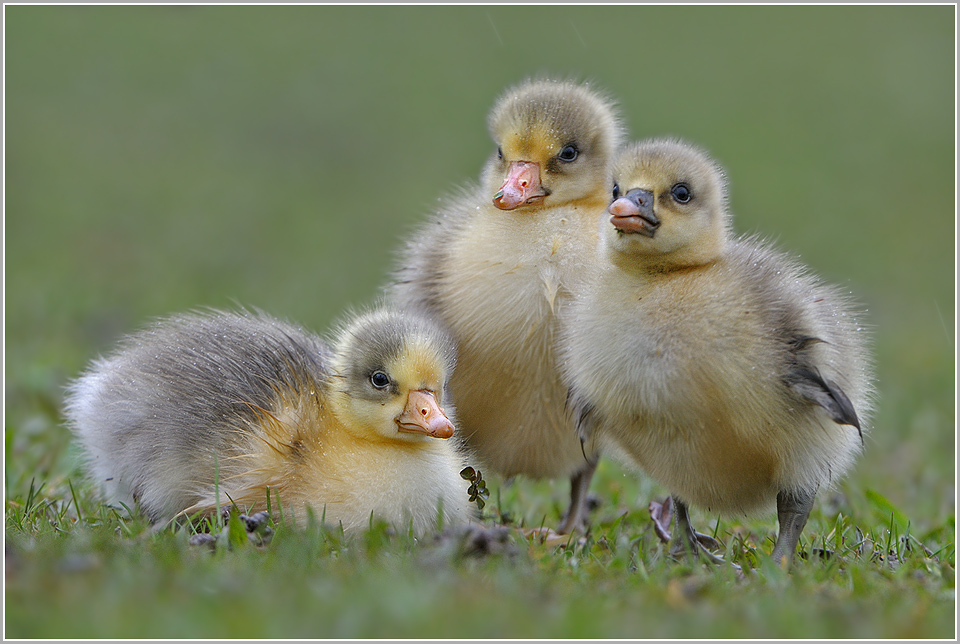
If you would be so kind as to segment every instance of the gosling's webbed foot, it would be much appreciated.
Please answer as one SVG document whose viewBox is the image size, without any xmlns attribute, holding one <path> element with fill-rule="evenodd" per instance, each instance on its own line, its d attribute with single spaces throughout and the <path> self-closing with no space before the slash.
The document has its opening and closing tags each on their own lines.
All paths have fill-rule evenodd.
<svg viewBox="0 0 960 644">
<path fill-rule="evenodd" d="M 687 506 L 677 499 L 670 497 L 663 503 L 652 502 L 649 507 L 657 535 L 665 542 L 670 544 L 669 552 L 670 556 L 676 559 L 685 559 L 689 557 L 715 564 L 732 565 L 738 572 L 741 568 L 735 564 L 728 562 L 721 556 L 714 554 L 713 549 L 722 549 L 722 544 L 713 537 L 696 532 L 691 525 Z M 676 530 L 671 534 L 669 527 L 674 508 L 676 512 Z"/>
<path fill-rule="evenodd" d="M 665 543 L 669 543 L 671 539 L 671 530 L 670 526 L 672 519 L 672 497 L 667 497 L 662 503 L 657 501 L 651 501 L 648 507 L 654 527 L 655 532 L 660 540 Z"/>
<path fill-rule="evenodd" d="M 525 539 L 531 540 L 535 543 L 550 547 L 573 545 L 584 545 L 586 542 L 586 537 L 582 536 L 577 537 L 571 534 L 562 534 L 548 527 L 540 527 L 536 528 L 520 528 L 519 530 Z"/>
<path fill-rule="evenodd" d="M 465 525 L 448 528 L 435 538 L 435 545 L 449 545 L 459 556 L 468 557 L 483 557 L 489 555 L 513 555 L 520 551 L 513 540 L 511 529 L 503 526 L 488 526 L 472 522 Z"/>
<path fill-rule="evenodd" d="M 270 516 L 266 511 L 261 511 L 249 516 L 242 514 L 238 517 L 242 521 L 250 541 L 258 545 L 265 545 L 271 542 L 274 532 L 273 528 L 269 526 L 270 520 Z"/>
<path fill-rule="evenodd" d="M 651 501 L 648 508 L 650 512 L 656 534 L 665 543 L 670 543 L 672 534 L 670 527 L 673 511 L 673 501 L 672 497 L 668 497 L 664 502 Z M 694 531 L 695 539 L 701 546 L 710 550 L 719 550 L 723 548 L 723 544 L 712 536 Z"/>
<path fill-rule="evenodd" d="M 274 530 L 270 525 L 270 515 L 263 510 L 249 516 L 245 514 L 239 514 L 238 518 L 249 541 L 258 546 L 263 546 L 269 544 L 274 534 Z M 190 545 L 203 546 L 215 549 L 219 543 L 223 545 L 226 532 L 214 533 L 203 532 L 192 535 L 189 541 Z M 223 510 L 224 526 L 230 521 L 230 508 Z"/>
<path fill-rule="evenodd" d="M 679 538 L 672 541 L 669 551 L 670 556 L 678 560 L 686 559 L 687 557 L 692 555 L 694 559 L 702 560 L 714 564 L 728 564 L 739 570 L 739 566 L 726 561 L 722 556 L 716 554 L 706 547 L 699 539 L 699 537 L 707 536 L 698 533 L 694 533 L 695 536 L 687 539 Z"/>
</svg>

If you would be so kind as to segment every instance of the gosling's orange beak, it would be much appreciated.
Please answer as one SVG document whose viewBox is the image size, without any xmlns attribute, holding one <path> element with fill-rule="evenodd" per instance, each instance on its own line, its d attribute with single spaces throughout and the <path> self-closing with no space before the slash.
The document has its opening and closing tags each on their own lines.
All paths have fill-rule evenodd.
<svg viewBox="0 0 960 644">
<path fill-rule="evenodd" d="M 525 161 L 515 161 L 510 163 L 506 179 L 493 199 L 494 206 L 502 210 L 511 210 L 523 205 L 542 200 L 548 193 L 541 185 L 539 164 Z"/>
<path fill-rule="evenodd" d="M 414 390 L 409 393 L 405 409 L 396 419 L 400 432 L 421 433 L 432 437 L 444 439 L 450 438 L 454 432 L 454 426 L 437 403 L 434 393 L 427 390 Z"/>
</svg>

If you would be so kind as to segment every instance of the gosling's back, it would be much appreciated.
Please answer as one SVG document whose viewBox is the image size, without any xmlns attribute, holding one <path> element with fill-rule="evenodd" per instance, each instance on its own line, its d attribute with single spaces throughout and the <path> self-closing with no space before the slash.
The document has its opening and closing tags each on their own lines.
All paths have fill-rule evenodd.
<svg viewBox="0 0 960 644">
<path fill-rule="evenodd" d="M 168 520 L 184 509 L 208 499 L 213 485 L 229 486 L 228 481 L 249 468 L 243 457 L 278 440 L 270 434 L 269 411 L 282 406 L 289 417 L 283 420 L 296 425 L 297 415 L 315 416 L 329 371 L 330 350 L 321 339 L 297 327 L 264 314 L 215 312 L 210 314 L 186 314 L 166 318 L 125 339 L 111 356 L 97 361 L 70 388 L 66 402 L 66 416 L 85 450 L 93 478 L 110 502 L 137 503 L 152 521 Z"/>
</svg>

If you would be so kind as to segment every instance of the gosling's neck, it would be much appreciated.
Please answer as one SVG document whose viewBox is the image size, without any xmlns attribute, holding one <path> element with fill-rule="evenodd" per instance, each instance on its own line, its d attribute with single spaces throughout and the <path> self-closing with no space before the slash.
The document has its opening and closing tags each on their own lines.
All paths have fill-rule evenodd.
<svg viewBox="0 0 960 644">
<path fill-rule="evenodd" d="M 705 235 L 695 241 L 666 250 L 657 247 L 656 240 L 635 240 L 642 243 L 629 244 L 606 243 L 605 247 L 607 260 L 618 269 L 630 275 L 647 278 L 652 278 L 678 272 L 686 272 L 715 264 L 725 255 L 731 242 L 726 230 L 718 230 L 715 234 Z M 613 233 L 621 236 L 629 233 Z"/>
</svg>

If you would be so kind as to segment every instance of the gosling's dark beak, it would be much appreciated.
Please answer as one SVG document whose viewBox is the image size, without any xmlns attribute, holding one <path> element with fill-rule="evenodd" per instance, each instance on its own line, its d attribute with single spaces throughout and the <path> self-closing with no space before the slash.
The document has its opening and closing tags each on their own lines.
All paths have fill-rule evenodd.
<svg viewBox="0 0 960 644">
<path fill-rule="evenodd" d="M 638 233 L 652 238 L 660 225 L 660 221 L 653 211 L 654 197 L 652 192 L 641 189 L 632 189 L 623 196 L 613 201 L 608 208 L 608 212 L 612 215 L 611 222 L 618 230 L 627 233 Z"/>
</svg>

